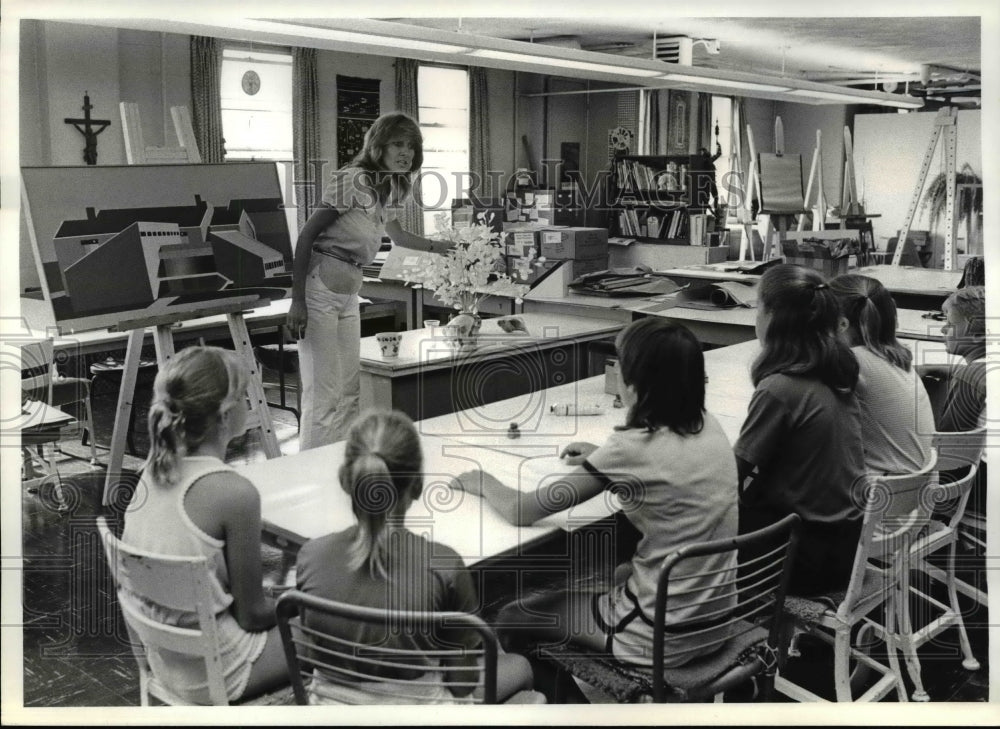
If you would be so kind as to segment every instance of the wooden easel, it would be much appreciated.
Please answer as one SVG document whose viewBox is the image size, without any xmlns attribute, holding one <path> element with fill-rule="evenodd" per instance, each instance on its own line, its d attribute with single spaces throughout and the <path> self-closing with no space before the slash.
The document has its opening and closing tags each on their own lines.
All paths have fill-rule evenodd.
<svg viewBox="0 0 1000 729">
<path fill-rule="evenodd" d="M 812 224 L 812 231 L 823 230 L 823 226 L 827 213 L 827 203 L 824 191 L 822 163 L 822 137 L 821 130 L 816 130 L 816 142 L 804 199 L 806 208 L 811 209 L 810 201 L 812 196 L 814 182 L 816 186 L 816 213 L 813 217 Z M 799 216 L 796 230 L 800 232 L 804 230 L 806 214 Z"/>
<path fill-rule="evenodd" d="M 127 164 L 156 164 L 201 163 L 202 159 L 199 152 L 190 113 L 186 106 L 171 106 L 171 114 L 179 144 L 179 147 L 165 147 L 147 146 L 144 141 L 138 105 L 133 102 L 120 102 L 120 109 Z"/>
<path fill-rule="evenodd" d="M 173 325 L 178 319 L 170 320 L 126 321 L 115 327 L 115 331 L 129 330 L 118 402 L 108 461 L 108 467 L 102 501 L 104 505 L 112 504 L 118 484 L 125 448 L 127 431 L 133 408 L 133 401 L 146 327 L 154 326 L 154 338 L 158 367 L 162 367 L 174 356 Z M 258 367 L 243 314 L 247 306 L 241 301 L 229 305 L 199 312 L 185 313 L 184 319 L 225 313 L 235 350 L 248 374 L 247 395 L 251 411 L 247 426 L 248 430 L 259 428 L 264 451 L 268 458 L 279 457 L 280 453 Z"/>
<path fill-rule="evenodd" d="M 900 230 L 896 247 L 891 265 L 900 265 L 910 228 L 924 189 L 930 165 L 933 160 L 937 145 L 943 134 L 945 138 L 945 148 L 946 193 L 944 270 L 953 270 L 956 266 L 955 246 L 956 228 L 955 204 L 957 191 L 956 186 L 957 112 L 952 106 L 940 109 L 936 118 L 933 132 L 921 166 L 914 192 L 903 226 Z"/>
<path fill-rule="evenodd" d="M 742 207 L 739 212 L 739 220 L 742 226 L 742 231 L 739 260 L 746 260 L 755 261 L 753 242 L 753 221 L 752 204 L 755 194 L 757 201 L 761 199 L 760 181 L 757 169 L 757 158 L 752 128 L 747 124 L 748 168 L 746 178 L 746 188 Z"/>
</svg>

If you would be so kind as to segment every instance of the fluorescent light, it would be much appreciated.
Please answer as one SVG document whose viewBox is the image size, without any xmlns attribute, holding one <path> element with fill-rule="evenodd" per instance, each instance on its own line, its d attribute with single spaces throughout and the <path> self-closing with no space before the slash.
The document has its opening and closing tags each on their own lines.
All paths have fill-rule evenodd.
<svg viewBox="0 0 1000 729">
<path fill-rule="evenodd" d="M 257 19 L 246 19 L 239 21 L 239 25 L 263 31 L 312 38 L 320 40 L 387 47 L 434 53 L 465 54 L 471 49 L 466 46 L 393 36 L 382 36 L 374 34 L 338 30 L 298 23 Z"/>
<path fill-rule="evenodd" d="M 660 76 L 663 71 L 583 61 L 547 56 L 518 53 L 488 49 L 478 49 L 473 51 L 468 55 L 485 58 L 561 68 L 567 68 L 601 73 L 643 77 L 650 78 Z"/>
<path fill-rule="evenodd" d="M 669 73 L 662 76 L 663 79 L 684 82 L 714 86 L 745 89 L 766 92 L 785 92 L 789 91 L 789 87 L 753 82 L 730 80 L 720 78 L 682 74 Z"/>
<path fill-rule="evenodd" d="M 919 108 L 923 106 L 922 101 L 900 96 L 898 100 L 887 98 L 888 94 L 882 94 L 878 99 L 859 94 L 856 95 L 836 92 L 808 89 L 793 89 L 787 93 L 797 96 L 859 104 L 865 103 L 904 108 Z"/>
</svg>

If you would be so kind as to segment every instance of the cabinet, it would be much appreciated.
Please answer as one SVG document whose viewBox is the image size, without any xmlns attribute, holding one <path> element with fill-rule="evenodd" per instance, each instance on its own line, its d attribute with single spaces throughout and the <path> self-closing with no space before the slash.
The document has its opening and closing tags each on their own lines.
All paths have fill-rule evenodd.
<svg viewBox="0 0 1000 729">
<path fill-rule="evenodd" d="M 706 172 L 697 168 L 700 160 L 697 156 L 627 155 L 613 159 L 609 181 L 609 235 L 685 244 L 690 243 L 691 215 L 705 215 L 706 209 L 690 191 L 698 189 Z M 706 227 L 701 229 L 703 233 L 709 232 Z"/>
</svg>

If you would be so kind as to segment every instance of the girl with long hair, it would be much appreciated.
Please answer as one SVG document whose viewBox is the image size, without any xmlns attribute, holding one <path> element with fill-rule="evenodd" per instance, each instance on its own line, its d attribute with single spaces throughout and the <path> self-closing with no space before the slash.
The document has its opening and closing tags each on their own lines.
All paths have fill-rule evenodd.
<svg viewBox="0 0 1000 729">
<path fill-rule="evenodd" d="M 913 353 L 898 341 L 896 334 L 897 318 L 895 304 L 886 288 L 876 279 L 856 274 L 845 274 L 832 279 L 828 284 L 841 306 L 840 327 L 859 363 L 859 376 L 856 392 L 860 404 L 866 468 L 873 473 L 896 474 L 918 471 L 927 463 L 931 452 L 934 421 L 928 393 L 912 365 Z"/>
<path fill-rule="evenodd" d="M 405 232 L 397 219 L 423 161 L 422 135 L 416 122 L 403 113 L 388 113 L 378 118 L 365 134 L 363 148 L 351 163 L 335 173 L 323 193 L 321 205 L 309 217 L 299 234 L 293 260 L 292 301 L 286 323 L 291 335 L 300 340 L 299 357 L 302 392 L 300 450 L 342 440 L 359 407 L 360 321 L 358 293 L 362 284 L 362 267 L 371 264 L 380 248 L 384 233 L 396 244 L 419 250 L 444 253 L 451 245 Z"/>
<path fill-rule="evenodd" d="M 860 534 L 859 497 L 856 490 L 864 484 L 865 471 L 860 409 L 854 392 L 860 367 L 849 346 L 838 334 L 839 306 L 833 291 L 819 272 L 799 265 L 782 264 L 766 270 L 759 283 L 756 332 L 762 348 L 750 371 L 755 389 L 735 449 L 739 471 L 740 533 L 752 532 L 795 512 L 803 521 L 790 587 L 793 594 L 808 595 L 842 589 L 848 581 Z"/>
<path fill-rule="evenodd" d="M 280 637 L 277 632 L 273 600 L 264 595 L 262 583 L 260 498 L 255 486 L 224 463 L 227 443 L 245 432 L 247 419 L 246 375 L 236 354 L 216 347 L 189 347 L 178 352 L 156 375 L 149 415 L 150 451 L 141 479 L 126 512 L 122 540 L 133 547 L 158 554 L 206 557 L 209 561 L 226 688 L 230 700 L 253 696 L 288 681 Z M 168 652 L 150 651 L 147 655 L 153 674 L 176 694 L 195 703 L 209 703 L 202 660 Z M 127 595 L 151 618 L 182 626 L 193 623 L 197 613 L 166 609 L 137 594 Z"/>
</svg>

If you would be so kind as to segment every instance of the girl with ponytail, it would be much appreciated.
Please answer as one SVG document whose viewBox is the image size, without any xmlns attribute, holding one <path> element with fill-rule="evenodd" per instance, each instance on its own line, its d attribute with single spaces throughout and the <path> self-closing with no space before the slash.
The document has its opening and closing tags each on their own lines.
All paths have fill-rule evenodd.
<svg viewBox="0 0 1000 729">
<path fill-rule="evenodd" d="M 405 513 L 423 491 L 423 458 L 417 429 L 405 414 L 395 411 L 374 411 L 362 414 L 349 431 L 339 475 L 340 485 L 350 496 L 356 524 L 349 529 L 308 541 L 299 551 L 296 568 L 298 590 L 327 599 L 402 612 L 456 611 L 474 613 L 480 604 L 473 581 L 460 556 L 453 549 L 405 529 Z M 313 703 L 399 704 L 399 679 L 413 681 L 402 693 L 423 696 L 427 703 L 455 703 L 456 696 L 434 681 L 442 668 L 432 656 L 413 660 L 413 666 L 384 673 L 385 683 L 366 682 L 347 687 L 342 679 L 325 681 L 319 668 L 314 679 Z M 431 635 L 394 622 L 383 626 L 339 621 L 331 617 L 306 611 L 302 618 L 306 625 L 357 643 L 423 652 L 457 644 L 475 648 L 479 641 L 477 634 Z M 503 654 L 498 665 L 498 695 L 501 699 L 531 686 L 531 669 L 521 656 Z"/>
<path fill-rule="evenodd" d="M 855 274 L 844 274 L 830 281 L 829 285 L 840 306 L 839 327 L 852 349 L 860 368 L 856 392 L 860 404 L 866 468 L 873 473 L 896 474 L 920 470 L 929 460 L 934 428 L 933 412 L 927 392 L 912 364 L 912 353 L 896 339 L 896 306 L 886 288 L 877 279 Z"/>
<path fill-rule="evenodd" d="M 859 369 L 856 357 L 838 334 L 840 310 L 834 293 L 819 271 L 801 266 L 782 264 L 766 270 L 759 283 L 756 334 L 762 348 L 750 371 L 755 390 L 734 451 L 737 459 L 741 534 L 756 530 L 795 512 L 804 521 L 789 590 L 794 594 L 811 595 L 844 588 L 848 582 L 860 533 L 860 512 L 853 494 L 865 477 L 860 408 L 855 393 Z"/>
<path fill-rule="evenodd" d="M 141 479 L 126 512 L 122 540 L 131 546 L 157 554 L 206 557 L 209 563 L 227 693 L 231 701 L 263 692 L 287 681 L 282 645 L 275 624 L 273 600 L 265 596 L 262 588 L 260 497 L 255 487 L 223 462 L 229 441 L 245 432 L 247 418 L 246 375 L 235 353 L 214 347 L 189 347 L 178 352 L 157 374 L 149 415 L 150 451 Z M 195 704 L 208 703 L 203 663 L 177 654 L 150 650 L 146 653 L 154 675 L 176 694 Z M 167 609 L 138 594 L 122 594 L 122 599 L 134 600 L 137 607 L 151 618 L 182 626 L 195 622 L 195 612 Z"/>
</svg>

